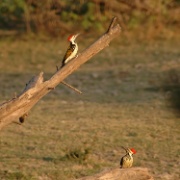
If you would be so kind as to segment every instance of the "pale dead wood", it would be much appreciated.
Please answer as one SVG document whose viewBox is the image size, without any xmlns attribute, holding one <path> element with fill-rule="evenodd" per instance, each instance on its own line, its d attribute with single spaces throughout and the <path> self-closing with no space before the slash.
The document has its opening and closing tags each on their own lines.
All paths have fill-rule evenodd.
<svg viewBox="0 0 180 180">
<path fill-rule="evenodd" d="M 63 81 L 60 83 L 71 89 L 77 93 L 82 94 L 82 92 L 76 88 L 72 86 L 64 81 Z"/>
<path fill-rule="evenodd" d="M 7 125 L 11 123 L 28 112 L 40 99 L 51 91 L 68 76 L 81 66 L 83 64 L 86 62 L 92 57 L 109 45 L 110 42 L 116 37 L 120 34 L 121 30 L 120 26 L 117 23 L 116 26 L 114 21 L 115 20 L 113 20 L 108 31 L 104 34 L 91 45 L 87 48 L 75 58 L 72 60 L 65 66 L 57 71 L 49 80 L 45 81 L 43 79 L 43 72 L 42 72 L 38 75 L 32 78 L 26 86 L 22 93 L 16 97 L 0 105 L 0 130 Z"/>
<path fill-rule="evenodd" d="M 109 33 L 113 27 L 114 27 L 117 20 L 117 17 L 114 17 L 111 22 L 107 31 L 107 33 Z"/>
<path fill-rule="evenodd" d="M 60 83 L 71 89 L 77 93 L 82 94 L 82 92 L 76 88 L 67 83 L 63 81 Z M 60 69 L 58 68 L 60 67 L 56 66 L 57 71 Z"/>
</svg>

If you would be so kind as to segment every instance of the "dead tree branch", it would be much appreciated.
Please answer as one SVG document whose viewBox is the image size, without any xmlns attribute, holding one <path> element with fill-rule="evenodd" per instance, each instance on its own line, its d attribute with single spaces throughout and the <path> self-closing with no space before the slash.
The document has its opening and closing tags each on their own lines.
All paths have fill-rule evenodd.
<svg viewBox="0 0 180 180">
<path fill-rule="evenodd" d="M 82 92 L 76 88 L 67 83 L 63 81 L 60 83 L 71 89 L 77 93 L 82 94 Z"/>
<path fill-rule="evenodd" d="M 56 72 L 49 80 L 45 81 L 43 79 L 43 72 L 42 72 L 38 75 L 32 78 L 26 86 L 24 90 L 21 94 L 14 98 L 0 105 L 0 130 L 7 125 L 10 124 L 20 117 L 29 112 L 29 111 L 41 98 L 47 94 L 52 90 L 67 77 L 92 57 L 109 45 L 110 42 L 121 33 L 121 29 L 118 23 L 115 26 L 115 19 L 114 19 L 109 27 L 108 31 L 104 34 L 91 45 L 78 55 L 78 57 L 72 60 L 65 66 L 61 69 Z"/>
</svg>

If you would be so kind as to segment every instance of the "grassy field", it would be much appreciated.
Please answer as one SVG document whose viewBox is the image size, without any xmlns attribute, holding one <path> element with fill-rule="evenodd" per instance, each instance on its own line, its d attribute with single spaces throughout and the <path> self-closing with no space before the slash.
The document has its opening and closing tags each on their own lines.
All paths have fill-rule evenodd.
<svg viewBox="0 0 180 180">
<path fill-rule="evenodd" d="M 62 85 L 60 85 L 53 91 L 41 100 L 31 111 L 28 118 L 23 125 L 12 124 L 4 129 L 0 132 L 0 179 L 9 180 L 19 179 L 48 180 L 68 180 L 94 174 L 110 167 L 118 167 L 120 158 L 125 153 L 121 146 L 136 148 L 137 153 L 134 157 L 134 166 L 147 167 L 156 179 L 167 180 L 175 180 L 180 178 L 179 168 L 180 148 L 180 116 L 179 112 L 180 108 L 180 52 L 179 50 L 180 44 L 176 42 L 159 41 L 155 41 L 147 43 L 133 42 L 126 42 L 122 43 L 115 40 L 112 45 L 94 57 L 92 60 L 85 64 L 77 71 L 66 79 L 66 81 L 83 91 L 82 95 L 76 94 Z M 42 70 L 45 74 L 47 80 L 56 70 L 55 66 L 60 63 L 61 58 L 66 48 L 64 44 L 57 41 L 34 41 L 22 40 L 18 41 L 2 40 L 0 43 L 0 102 L 6 101 L 22 91 L 28 81 Z M 92 39 L 87 40 L 87 44 L 82 44 L 82 40 L 80 37 L 80 51 L 90 43 Z"/>
</svg>

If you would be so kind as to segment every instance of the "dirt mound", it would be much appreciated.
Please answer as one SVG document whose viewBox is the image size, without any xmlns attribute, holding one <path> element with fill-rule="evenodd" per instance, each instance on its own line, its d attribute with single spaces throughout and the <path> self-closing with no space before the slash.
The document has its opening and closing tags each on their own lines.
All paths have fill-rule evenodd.
<svg viewBox="0 0 180 180">
<path fill-rule="evenodd" d="M 85 178 L 81 178 L 78 180 L 130 180 L 128 179 L 135 180 L 152 180 L 154 179 L 150 174 L 148 171 L 148 169 L 146 168 L 136 167 L 138 168 L 119 169 L 121 168 L 110 169 L 102 172 L 93 176 L 83 177 Z"/>
</svg>

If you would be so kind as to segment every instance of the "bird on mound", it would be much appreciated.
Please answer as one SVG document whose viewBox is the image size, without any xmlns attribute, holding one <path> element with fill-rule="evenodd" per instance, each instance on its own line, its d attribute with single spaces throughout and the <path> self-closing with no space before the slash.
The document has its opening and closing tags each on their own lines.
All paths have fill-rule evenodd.
<svg viewBox="0 0 180 180">
<path fill-rule="evenodd" d="M 120 168 L 128 168 L 132 167 L 133 163 L 133 154 L 136 154 L 136 150 L 133 148 L 127 148 L 121 147 L 126 151 L 126 155 L 123 156 L 120 161 Z"/>
</svg>

